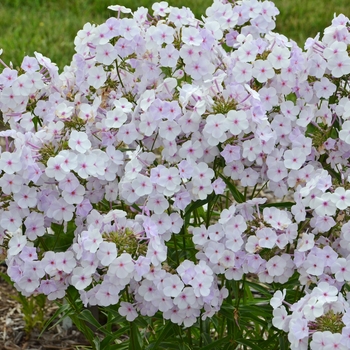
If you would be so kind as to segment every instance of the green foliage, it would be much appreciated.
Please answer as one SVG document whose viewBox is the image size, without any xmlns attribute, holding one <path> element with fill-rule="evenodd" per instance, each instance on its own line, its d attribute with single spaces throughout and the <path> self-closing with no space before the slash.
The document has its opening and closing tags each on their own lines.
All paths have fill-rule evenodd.
<svg viewBox="0 0 350 350">
<path fill-rule="evenodd" d="M 23 296 L 19 291 L 18 293 L 9 297 L 15 300 L 20 303 L 21 307 L 21 312 L 23 313 L 24 327 L 25 331 L 28 337 L 34 329 L 42 330 L 46 321 L 45 318 L 45 312 L 46 296 L 42 294 L 28 297 Z M 4 280 L 7 283 L 12 286 L 13 283 L 8 275 L 4 273 L 0 272 L 0 278 Z"/>
<path fill-rule="evenodd" d="M 289 345 L 285 334 L 272 326 L 272 310 L 268 302 L 275 291 L 282 288 L 278 284 L 270 288 L 247 277 L 240 281 L 230 281 L 223 278 L 221 286 L 227 288 L 229 294 L 218 314 L 204 320 L 200 319 L 194 326 L 187 329 L 165 320 L 160 313 L 152 317 L 138 317 L 134 322 L 129 322 L 118 313 L 118 305 L 100 309 L 100 316 L 97 320 L 90 310 L 84 307 L 77 290 L 73 287 L 69 287 L 67 293 L 67 304 L 62 304 L 53 316 L 47 321 L 43 331 L 54 322 L 58 322 L 64 317 L 70 317 L 76 326 L 86 337 L 93 349 L 106 350 L 131 349 L 135 350 L 170 349 L 212 350 L 217 349 L 277 349 L 287 349 Z M 61 69 L 69 63 L 74 51 L 73 41 L 77 32 L 86 22 L 101 23 L 115 13 L 106 8 L 113 3 L 109 0 L 63 0 L 59 1 L 49 0 L 3 0 L 0 5 L 0 29 L 2 33 L 0 47 L 4 49 L 3 60 L 13 62 L 14 66 L 19 66 L 24 55 L 33 55 L 35 50 L 51 58 Z M 339 13 L 350 14 L 350 4 L 348 0 L 274 0 L 281 13 L 277 20 L 276 30 L 295 40 L 302 46 L 307 37 L 313 37 L 330 23 L 334 12 Z M 27 298 L 20 294 L 14 298 L 21 303 L 25 324 L 25 329 L 28 334 L 36 327 L 42 328 L 44 321 L 45 295 L 40 295 Z M 190 234 L 184 229 L 178 235 L 174 235 L 167 244 L 170 269 L 174 268 L 185 259 L 195 260 L 195 251 Z M 208 226 L 216 212 L 217 196 L 211 195 L 204 200 L 198 200 L 187 207 L 183 217 L 186 227 L 193 222 L 198 226 L 202 224 Z M 40 237 L 37 242 L 45 250 L 64 251 L 72 244 L 75 226 L 70 223 L 64 232 L 61 226 L 52 224 L 53 234 Z M 211 0 L 171 0 L 169 5 L 190 7 L 198 19 L 204 12 L 206 7 L 211 4 Z M 238 203 L 246 202 L 247 194 L 240 191 L 233 182 L 222 176 L 228 188 L 227 199 L 232 198 Z M 302 291 L 297 278 L 289 280 L 283 287 L 287 289 L 287 301 L 293 303 Z M 337 331 L 340 326 L 338 316 L 329 314 L 322 321 L 323 328 Z M 119 4 L 135 9 L 139 6 L 152 7 L 153 0 L 120 0 Z M 261 209 L 271 206 L 289 209 L 294 203 L 290 202 L 260 205 Z M 220 101 L 216 104 L 217 112 L 226 113 L 232 106 Z M 121 300 L 129 301 L 127 290 L 121 292 Z M 322 144 L 326 135 L 320 130 L 320 144 Z M 252 197 L 258 197 L 262 186 Z M 33 119 L 36 125 L 40 124 L 40 119 Z"/>
<path fill-rule="evenodd" d="M 115 13 L 106 8 L 116 3 L 110 0 L 95 1 L 91 0 L 63 0 L 59 1 L 49 0 L 3 0 L 0 4 L 0 29 L 1 33 L 0 48 L 4 49 L 3 60 L 7 62 L 12 61 L 15 67 L 20 65 L 23 57 L 27 55 L 33 55 L 35 50 L 48 57 L 62 69 L 65 65 L 69 63 L 74 51 L 73 41 L 77 31 L 81 29 L 86 22 L 100 24 Z M 307 1 L 297 0 L 274 0 L 275 4 L 280 9 L 280 14 L 277 18 L 277 31 L 293 39 L 302 46 L 306 39 L 315 35 L 329 25 L 333 17 L 333 13 L 342 13 L 350 15 L 350 2 L 346 0 L 311 0 Z M 213 2 L 209 0 L 169 0 L 170 5 L 180 7 L 185 6 L 190 8 L 198 19 L 204 14 L 205 10 Z M 149 0 L 121 0 L 117 3 L 135 9 L 140 6 L 150 8 L 155 1 Z"/>
<path fill-rule="evenodd" d="M 118 313 L 119 304 L 99 308 L 99 316 L 94 315 L 90 310 L 85 308 L 76 289 L 70 285 L 67 291 L 67 304 L 62 304 L 55 314 L 47 323 L 47 326 L 58 318 L 69 317 L 90 343 L 92 348 L 96 350 L 138 350 L 167 349 L 199 350 L 203 349 L 212 350 L 216 349 L 239 350 L 267 350 L 288 349 L 288 343 L 285 333 L 272 327 L 272 310 L 269 301 L 274 292 L 283 288 L 278 284 L 269 287 L 248 275 L 244 275 L 241 281 L 228 280 L 221 275 L 221 288 L 225 287 L 228 293 L 219 312 L 215 313 L 204 319 L 200 318 L 192 327 L 186 328 L 164 319 L 162 313 L 158 312 L 153 317 L 143 316 L 137 317 L 133 322 L 129 322 Z M 169 271 L 175 268 L 185 259 L 196 260 L 191 234 L 184 230 L 174 236 L 167 242 Z M 217 204 L 215 196 L 210 196 L 204 201 L 198 201 L 189 206 L 184 214 L 184 218 L 189 226 L 192 222 L 198 226 L 212 221 L 212 215 L 216 215 L 213 209 Z M 282 287 L 287 289 L 287 300 L 292 303 L 301 294 L 298 278 L 292 278 Z M 127 288 L 120 293 L 120 301 L 131 301 Z M 228 195 L 237 196 L 237 189 L 229 188 Z M 55 229 L 55 235 L 62 234 Z"/>
<path fill-rule="evenodd" d="M 46 234 L 38 239 L 38 244 L 42 246 L 46 251 L 64 252 L 71 246 L 74 238 L 74 234 L 75 226 L 73 222 L 69 222 L 65 231 L 63 229 L 62 225 L 56 224 L 52 222 L 51 227 L 53 234 Z"/>
<path fill-rule="evenodd" d="M 33 296 L 28 297 L 24 296 L 20 293 L 16 294 L 18 295 L 11 297 L 17 301 L 21 304 L 21 310 L 23 314 L 23 319 L 25 323 L 24 330 L 28 336 L 36 327 L 40 331 L 44 325 L 45 321 L 45 311 L 46 297 L 44 294 L 40 294 Z"/>
</svg>

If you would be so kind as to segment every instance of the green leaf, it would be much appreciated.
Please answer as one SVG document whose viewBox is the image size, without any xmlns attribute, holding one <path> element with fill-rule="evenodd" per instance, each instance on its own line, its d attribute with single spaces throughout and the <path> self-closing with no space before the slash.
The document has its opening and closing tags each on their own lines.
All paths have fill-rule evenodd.
<svg viewBox="0 0 350 350">
<path fill-rule="evenodd" d="M 179 339 L 175 339 L 172 341 L 161 342 L 158 348 L 153 347 L 149 348 L 147 346 L 147 350 L 152 349 L 158 350 L 160 349 L 164 349 L 171 350 L 169 349 L 182 350 L 189 350 L 191 349 L 187 346 L 181 343 L 179 343 Z"/>
<path fill-rule="evenodd" d="M 329 105 L 336 103 L 337 99 L 337 95 L 333 94 L 333 95 L 329 97 Z"/>
<path fill-rule="evenodd" d="M 141 335 L 140 331 L 136 324 L 134 322 L 130 322 L 130 335 L 129 350 L 141 350 L 143 347 L 143 339 Z"/>
<path fill-rule="evenodd" d="M 13 286 L 14 283 L 12 281 L 10 277 L 6 274 L 2 272 L 0 272 L 0 277 L 6 282 L 10 285 Z"/>
<path fill-rule="evenodd" d="M 214 341 L 208 345 L 201 347 L 201 350 L 214 350 L 221 349 L 227 344 L 233 345 L 230 342 L 231 339 L 229 337 L 225 337 Z"/>
<path fill-rule="evenodd" d="M 255 343 L 251 341 L 246 339 L 241 338 L 239 339 L 235 339 L 236 342 L 242 345 L 246 346 L 250 349 L 253 350 L 264 350 L 259 346 L 255 344 Z"/>
<path fill-rule="evenodd" d="M 334 124 L 330 132 L 330 137 L 334 139 L 336 139 L 338 137 L 338 133 L 335 127 L 334 128 Z"/>
<path fill-rule="evenodd" d="M 92 325 L 98 330 L 103 331 L 102 326 L 96 319 L 93 315 L 90 310 L 86 309 L 85 309 L 78 315 L 79 319 L 86 321 Z"/>
<path fill-rule="evenodd" d="M 289 348 L 290 343 L 289 342 L 285 333 L 281 334 L 283 335 L 279 334 L 279 349 L 282 350 L 288 350 Z"/>
<path fill-rule="evenodd" d="M 286 97 L 285 95 L 285 99 L 289 101 L 296 102 L 297 98 L 295 93 L 292 93 L 288 94 Z"/>
<path fill-rule="evenodd" d="M 51 326 L 54 327 L 61 322 L 63 318 L 67 317 L 73 311 L 70 305 L 68 304 L 64 304 L 60 306 L 52 316 L 51 318 L 46 321 L 40 334 L 39 333 L 39 337 L 46 331 L 53 321 L 58 320 Z"/>
<path fill-rule="evenodd" d="M 212 343 L 213 341 L 211 335 L 207 333 L 202 333 L 201 336 L 202 340 L 203 338 L 204 344 L 208 344 L 207 345 Z"/>
<path fill-rule="evenodd" d="M 75 237 L 74 232 L 76 227 L 74 222 L 69 222 L 67 226 L 67 230 L 65 233 L 62 225 L 54 223 L 51 224 L 51 228 L 55 234 L 46 234 L 40 237 L 39 244 L 41 243 L 46 251 L 50 250 L 56 252 L 64 252 L 72 245 L 74 237 Z"/>
<path fill-rule="evenodd" d="M 240 320 L 249 322 L 249 321 L 253 320 L 265 328 L 267 327 L 267 322 L 265 321 L 271 319 L 272 315 L 271 306 L 267 304 L 261 304 L 259 305 L 243 305 L 239 308 L 239 312 Z"/>
<path fill-rule="evenodd" d="M 263 209 L 263 208 L 270 207 L 281 208 L 285 208 L 290 209 L 294 204 L 295 206 L 295 202 L 279 202 L 277 203 L 268 203 L 259 205 L 259 207 Z"/>
<path fill-rule="evenodd" d="M 254 301 L 254 297 L 250 288 L 250 286 L 244 283 L 244 294 L 243 301 L 245 304 L 247 300 L 250 301 Z"/>
<path fill-rule="evenodd" d="M 96 336 L 93 340 L 93 345 L 94 343 L 95 349 L 93 350 L 101 350 L 100 345 L 100 339 L 97 337 Z"/>
<path fill-rule="evenodd" d="M 271 299 L 272 296 L 270 290 L 263 285 L 253 282 L 247 281 L 246 279 L 245 284 L 248 285 L 251 289 L 255 290 L 264 295 L 268 298 Z"/>
<path fill-rule="evenodd" d="M 128 342 L 119 343 L 121 344 L 116 344 L 112 346 L 107 347 L 109 348 L 104 348 L 104 350 L 125 350 L 129 349 L 129 342 L 127 341 Z"/>
<path fill-rule="evenodd" d="M 197 209 L 208 203 L 214 196 L 214 195 L 212 192 L 206 199 L 202 200 L 198 200 L 191 204 L 187 207 L 184 215 L 185 219 L 184 222 L 185 220 L 184 226 L 187 227 L 191 217 L 191 213 Z"/>
<path fill-rule="evenodd" d="M 120 339 L 123 335 L 127 334 L 130 329 L 129 325 L 126 326 L 121 328 L 108 335 L 104 336 L 103 340 L 101 342 L 100 346 L 101 350 L 110 350 L 114 349 L 113 345 L 111 344 L 114 344 L 116 339 Z M 124 342 L 123 342 L 125 349 L 129 347 L 129 340 L 128 340 Z M 116 349 L 122 344 L 117 344 L 115 348 Z"/>
<path fill-rule="evenodd" d="M 232 305 L 227 303 L 228 302 L 224 302 L 222 305 L 220 310 L 219 311 L 220 314 L 226 318 L 226 319 L 234 322 L 235 321 L 234 314 L 235 309 Z"/>
<path fill-rule="evenodd" d="M 137 211 L 137 212 L 142 213 L 142 211 L 140 207 L 136 204 L 134 204 L 130 206 Z"/>
<path fill-rule="evenodd" d="M 245 202 L 245 200 L 244 196 L 237 188 L 232 181 L 221 174 L 220 175 L 220 176 L 226 184 L 229 190 L 236 201 L 237 203 L 241 203 Z"/>
<path fill-rule="evenodd" d="M 157 341 L 149 345 L 153 345 L 152 346 L 147 348 L 152 349 L 159 349 L 160 347 L 160 343 L 164 341 L 167 337 L 169 334 L 173 336 L 175 334 L 175 330 L 174 328 L 178 326 L 176 325 L 171 322 L 167 322 L 166 325 L 159 334 L 157 333 L 156 337 Z"/>
<path fill-rule="evenodd" d="M 38 116 L 34 116 L 32 119 L 32 123 L 33 121 L 35 131 L 38 131 L 38 126 L 39 124 L 42 128 L 43 123 L 42 125 L 42 121 Z"/>
</svg>

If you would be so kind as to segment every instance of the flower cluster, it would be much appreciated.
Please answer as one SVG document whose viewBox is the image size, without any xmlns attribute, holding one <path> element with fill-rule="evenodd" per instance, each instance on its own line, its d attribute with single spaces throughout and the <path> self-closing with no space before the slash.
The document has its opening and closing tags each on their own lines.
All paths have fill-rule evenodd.
<svg viewBox="0 0 350 350">
<path fill-rule="evenodd" d="M 110 6 L 117 14 L 100 25 L 86 24 L 74 40 L 76 55 L 60 75 L 55 64 L 39 53 L 24 59 L 19 70 L 7 65 L 0 75 L 0 106 L 3 117 L 11 129 L 0 132 L 7 144 L 0 157 L 0 239 L 7 255 L 8 274 L 22 294 L 44 293 L 50 299 L 63 298 L 69 285 L 77 289 L 84 304 L 106 306 L 120 303 L 119 313 L 132 322 L 139 314 L 151 316 L 160 311 L 165 319 L 187 327 L 216 313 L 229 293 L 224 281 L 240 281 L 244 275 L 267 285 L 284 284 L 296 276 L 306 291 L 295 304 L 288 304 L 290 315 L 283 304 L 285 295 L 278 291 L 272 299 L 274 326 L 288 332 L 292 349 L 329 348 L 328 344 L 338 344 L 338 349 L 349 348 L 350 320 L 345 285 L 350 280 L 349 167 L 350 144 L 349 53 L 350 36 L 349 19 L 342 15 L 335 17 L 321 39 L 317 37 L 306 42 L 304 51 L 284 36 L 273 32 L 278 11 L 271 1 L 244 0 L 233 4 L 215 0 L 201 20 L 197 20 L 188 8 L 169 7 L 166 2 L 154 3 L 152 14 L 142 7 L 134 12 L 122 6 Z M 121 296 L 127 291 L 128 302 Z"/>
</svg>

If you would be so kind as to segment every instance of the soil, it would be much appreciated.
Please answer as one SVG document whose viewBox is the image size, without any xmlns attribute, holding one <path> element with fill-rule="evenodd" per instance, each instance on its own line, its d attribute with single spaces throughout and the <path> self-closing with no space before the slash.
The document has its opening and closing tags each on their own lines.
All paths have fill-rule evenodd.
<svg viewBox="0 0 350 350">
<path fill-rule="evenodd" d="M 23 317 L 22 306 L 14 297 L 18 295 L 17 290 L 0 277 L 0 350 L 15 350 L 19 349 L 24 350 L 66 350 L 89 349 L 88 343 L 85 338 L 74 326 L 66 330 L 60 324 L 50 327 L 39 337 L 41 329 L 34 329 L 28 336 L 25 331 L 25 323 Z M 52 302 L 47 302 L 45 309 L 45 320 L 48 320 L 55 312 L 59 308 Z M 6 273 L 6 267 L 0 265 L 0 272 Z"/>
</svg>

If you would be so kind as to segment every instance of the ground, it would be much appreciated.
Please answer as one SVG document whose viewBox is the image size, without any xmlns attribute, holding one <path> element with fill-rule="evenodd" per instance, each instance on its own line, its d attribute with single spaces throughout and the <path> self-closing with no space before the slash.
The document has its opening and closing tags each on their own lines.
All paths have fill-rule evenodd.
<svg viewBox="0 0 350 350">
<path fill-rule="evenodd" d="M 43 335 L 39 338 L 40 330 L 34 330 L 28 338 L 24 329 L 24 325 L 23 314 L 21 310 L 21 304 L 13 298 L 18 292 L 0 277 L 0 350 L 15 350 L 19 349 L 24 350 L 68 350 L 85 349 L 88 344 L 85 339 L 74 327 L 66 331 L 60 324 L 46 330 Z M 45 309 L 45 316 L 48 320 L 58 308 L 54 303 L 49 303 Z M 1 265 L 0 271 L 4 273 L 7 269 Z"/>
</svg>

